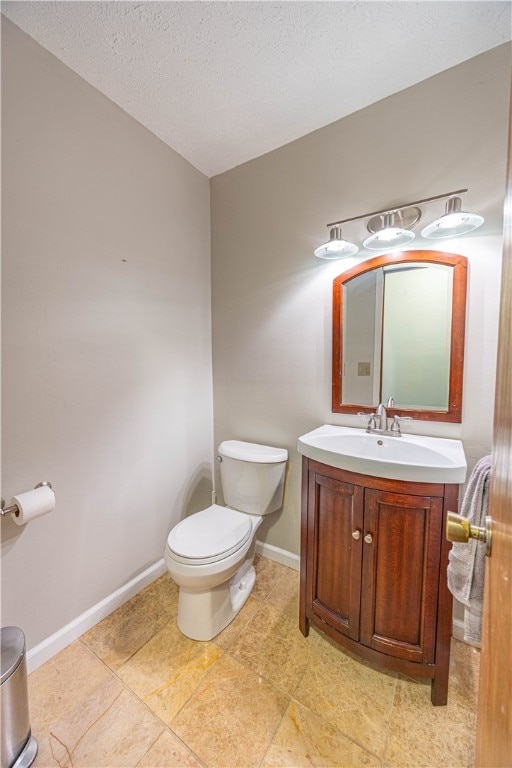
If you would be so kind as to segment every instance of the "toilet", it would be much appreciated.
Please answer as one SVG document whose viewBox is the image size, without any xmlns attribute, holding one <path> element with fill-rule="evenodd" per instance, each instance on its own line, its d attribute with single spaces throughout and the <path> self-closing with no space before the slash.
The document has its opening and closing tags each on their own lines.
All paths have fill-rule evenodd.
<svg viewBox="0 0 512 768">
<path fill-rule="evenodd" d="M 288 450 L 234 440 L 221 442 L 218 451 L 222 486 L 226 507 L 214 504 L 182 520 L 171 530 L 166 543 L 164 558 L 171 577 L 179 585 L 179 597 L 177 623 L 182 633 L 191 639 L 206 641 L 212 639 L 233 620 L 248 598 L 253 588 L 256 576 L 253 564 L 256 541 L 256 532 L 264 516 L 280 509 L 282 505 L 286 464 L 288 457 Z"/>
</svg>

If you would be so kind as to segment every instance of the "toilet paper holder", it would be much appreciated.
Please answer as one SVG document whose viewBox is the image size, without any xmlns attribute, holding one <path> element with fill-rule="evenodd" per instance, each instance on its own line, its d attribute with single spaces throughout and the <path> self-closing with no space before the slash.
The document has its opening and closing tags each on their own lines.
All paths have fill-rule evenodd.
<svg viewBox="0 0 512 768">
<path fill-rule="evenodd" d="M 0 509 L 0 514 L 3 518 L 9 514 L 19 515 L 19 509 L 17 504 L 13 504 L 6 507 L 3 506 L 4 502 L 2 500 L 2 505 Z M 48 487 L 53 491 L 52 484 L 48 481 L 43 481 L 34 486 L 34 490 L 41 487 Z"/>
</svg>

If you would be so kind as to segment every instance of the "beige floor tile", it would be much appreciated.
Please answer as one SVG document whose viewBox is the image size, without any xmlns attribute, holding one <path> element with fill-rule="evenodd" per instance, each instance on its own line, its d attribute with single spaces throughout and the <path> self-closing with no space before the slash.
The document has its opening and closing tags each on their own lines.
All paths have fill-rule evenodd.
<svg viewBox="0 0 512 768">
<path fill-rule="evenodd" d="M 277 585 L 272 589 L 267 598 L 267 602 L 282 612 L 294 619 L 298 622 L 299 612 L 299 596 L 300 576 L 299 572 L 287 567 L 286 570 L 282 575 Z"/>
<path fill-rule="evenodd" d="M 473 765 L 475 716 L 466 708 L 449 701 L 447 706 L 433 706 L 430 701 L 429 688 L 405 678 L 399 677 L 390 725 L 389 737 L 385 755 L 385 763 L 396 768 L 422 768 L 443 768 L 447 766 L 460 768 Z"/>
<path fill-rule="evenodd" d="M 38 750 L 36 758 L 32 768 L 60 768 L 60 764 L 53 754 L 50 740 L 51 736 L 47 733 L 37 733 Z"/>
<path fill-rule="evenodd" d="M 90 699 L 80 703 L 75 710 L 64 716 L 51 730 L 51 739 L 53 751 L 63 768 L 112 768 L 117 765 L 123 768 L 129 768 L 136 765 L 154 743 L 163 730 L 163 724 L 144 705 L 137 697 L 116 681 L 119 686 L 117 693 L 111 682 L 106 683 L 102 692 L 97 691 Z"/>
<path fill-rule="evenodd" d="M 251 595 L 233 621 L 221 632 L 213 638 L 212 642 L 224 649 L 228 649 L 232 643 L 256 613 L 256 612 L 265 604 Z"/>
<path fill-rule="evenodd" d="M 101 719 L 125 689 L 121 681 L 113 675 L 87 696 L 77 701 L 74 707 L 64 714 L 62 718 L 51 726 L 49 734 L 49 740 L 52 754 L 58 761 L 61 766 L 74 764 L 74 750 L 82 739 L 96 722 Z"/>
<path fill-rule="evenodd" d="M 76 641 L 29 675 L 28 681 L 30 718 L 32 729 L 36 738 L 43 740 L 44 736 L 52 725 L 80 701 L 113 676 L 109 669 L 87 648 L 80 641 Z"/>
<path fill-rule="evenodd" d="M 172 618 L 177 614 L 178 596 L 178 588 L 167 573 L 159 578 L 82 636 L 82 641 L 92 649 L 110 668 L 115 670 L 125 662 L 167 623 Z"/>
<path fill-rule="evenodd" d="M 116 671 L 119 676 L 131 690 L 135 693 L 168 725 L 198 685 L 202 678 L 211 667 L 223 654 L 223 650 L 213 643 L 199 642 L 187 638 L 180 632 L 174 618 L 121 667 Z"/>
<path fill-rule="evenodd" d="M 270 605 L 265 604 L 245 627 L 231 645 L 229 651 L 231 655 L 272 684 L 289 694 L 293 694 L 304 672 L 310 656 L 311 642 L 300 633 L 297 622 Z"/>
<path fill-rule="evenodd" d="M 190 748 L 207 767 L 222 766 L 226 768 L 251 768 L 259 765 L 269 745 L 289 702 L 287 696 L 270 685 L 226 654 L 203 680 L 191 698 L 172 722 L 171 728 Z"/>
<path fill-rule="evenodd" d="M 256 573 L 256 581 L 251 595 L 264 601 L 272 591 L 286 575 L 290 569 L 283 565 L 274 561 L 268 559 L 257 554 L 254 559 L 254 565 Z"/>
<path fill-rule="evenodd" d="M 324 638 L 318 633 L 311 632 L 311 639 L 313 647 L 310 661 L 294 695 L 298 701 L 342 732 L 359 743 L 366 749 L 381 757 L 384 753 L 396 683 L 396 675 L 379 670 L 368 664 L 344 653 L 330 641 Z"/>
<path fill-rule="evenodd" d="M 323 720 L 292 700 L 263 760 L 262 768 L 308 768 L 313 765 L 319 768 L 335 768 L 339 766 L 350 767 L 370 766 L 380 768 L 381 761 L 357 745 Z"/>
<path fill-rule="evenodd" d="M 451 648 L 448 696 L 448 702 L 455 703 L 476 712 L 478 694 L 480 651 L 476 648 L 456 639 L 452 638 Z M 430 700 L 431 681 L 427 679 L 417 678 L 406 675 L 401 676 L 421 686 L 424 690 L 424 698 Z"/>
<path fill-rule="evenodd" d="M 448 700 L 466 707 L 471 710 L 476 711 L 478 693 L 480 650 L 458 640 L 452 639 L 451 650 Z"/>
<path fill-rule="evenodd" d="M 185 745 L 169 730 L 165 729 L 145 755 L 137 765 L 137 768 L 201 768 L 201 764 Z"/>
</svg>

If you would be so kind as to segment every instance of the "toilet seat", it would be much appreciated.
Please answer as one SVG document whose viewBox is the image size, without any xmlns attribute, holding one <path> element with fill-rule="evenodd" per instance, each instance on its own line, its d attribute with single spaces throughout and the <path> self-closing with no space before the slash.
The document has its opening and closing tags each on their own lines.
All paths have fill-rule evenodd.
<svg viewBox="0 0 512 768">
<path fill-rule="evenodd" d="M 167 544 L 172 556 L 176 561 L 193 566 L 213 563 L 226 558 L 244 546 L 251 537 L 253 527 L 250 516 L 227 507 L 215 504 L 184 519 L 173 528 L 169 534 Z"/>
</svg>

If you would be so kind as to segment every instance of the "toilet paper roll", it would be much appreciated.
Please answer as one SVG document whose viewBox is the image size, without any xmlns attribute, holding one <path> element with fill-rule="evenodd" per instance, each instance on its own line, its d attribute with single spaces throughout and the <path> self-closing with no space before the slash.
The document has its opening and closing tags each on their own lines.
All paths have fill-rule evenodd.
<svg viewBox="0 0 512 768">
<path fill-rule="evenodd" d="M 11 504 L 16 504 L 19 510 L 18 514 L 13 515 L 14 522 L 19 525 L 23 525 L 51 511 L 55 508 L 55 495 L 52 489 L 46 486 L 38 488 L 13 497 Z"/>
</svg>

